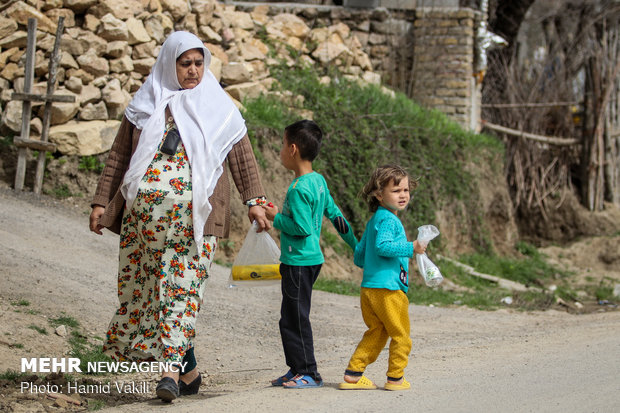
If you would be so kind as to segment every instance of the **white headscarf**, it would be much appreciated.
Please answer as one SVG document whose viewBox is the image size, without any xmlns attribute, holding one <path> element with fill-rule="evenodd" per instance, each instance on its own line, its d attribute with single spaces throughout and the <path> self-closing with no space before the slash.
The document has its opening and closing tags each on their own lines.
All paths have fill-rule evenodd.
<svg viewBox="0 0 620 413">
<path fill-rule="evenodd" d="M 193 206 L 193 220 L 194 238 L 198 246 L 202 240 L 205 223 L 212 209 L 208 199 L 213 193 L 216 184 L 223 171 L 222 164 L 234 144 L 241 140 L 247 131 L 244 120 L 235 105 L 224 91 L 208 68 L 211 58 L 210 52 L 196 36 L 187 32 L 173 32 L 164 42 L 150 75 L 135 95 L 124 114 L 137 128 L 142 130 L 139 142 L 121 186 L 121 191 L 128 205 L 132 206 L 137 195 L 139 184 L 155 154 L 165 132 L 165 108 L 169 107 L 186 150 L 192 170 Z M 191 49 L 200 49 L 204 51 L 204 74 L 200 83 L 192 89 L 182 89 L 176 74 L 176 59 L 186 51 Z"/>
</svg>

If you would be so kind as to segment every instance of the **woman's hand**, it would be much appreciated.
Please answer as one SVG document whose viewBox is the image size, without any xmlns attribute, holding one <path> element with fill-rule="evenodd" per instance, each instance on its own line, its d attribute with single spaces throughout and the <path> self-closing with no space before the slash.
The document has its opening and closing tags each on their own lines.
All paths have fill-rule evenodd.
<svg viewBox="0 0 620 413">
<path fill-rule="evenodd" d="M 104 227 L 98 223 L 101 217 L 105 212 L 105 208 L 101 206 L 95 205 L 92 209 L 89 220 L 89 227 L 91 231 L 99 235 L 102 235 L 102 231 L 101 231 Z"/>
<path fill-rule="evenodd" d="M 259 227 L 257 233 L 262 231 L 271 229 L 271 223 L 266 216 L 265 211 L 261 206 L 257 205 L 249 207 L 248 216 L 251 222 L 256 221 Z"/>
</svg>

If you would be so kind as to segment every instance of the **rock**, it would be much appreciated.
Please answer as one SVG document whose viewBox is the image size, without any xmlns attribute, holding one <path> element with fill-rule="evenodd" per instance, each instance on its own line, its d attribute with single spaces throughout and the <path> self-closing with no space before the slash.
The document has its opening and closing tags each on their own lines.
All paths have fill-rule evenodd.
<svg viewBox="0 0 620 413">
<path fill-rule="evenodd" d="M 78 100 L 78 96 L 72 92 L 64 88 L 60 88 L 54 94 L 61 95 L 66 95 L 73 96 L 77 99 L 73 102 L 54 102 L 51 107 L 50 125 L 57 125 L 65 123 L 72 119 L 78 112 L 80 105 Z M 43 116 L 42 109 L 43 111 L 43 106 L 41 106 L 41 111 L 40 115 Z"/>
<path fill-rule="evenodd" d="M 198 26 L 196 20 L 196 16 L 193 14 L 188 14 L 180 21 L 175 24 L 175 29 L 178 30 L 188 31 L 192 33 L 198 33 Z"/>
<path fill-rule="evenodd" d="M 83 84 L 87 84 L 94 80 L 95 76 L 87 72 L 82 69 L 68 69 L 66 75 L 69 77 L 73 76 L 77 77 L 81 79 Z"/>
<path fill-rule="evenodd" d="M 208 0 L 206 1 L 194 2 L 192 5 L 193 13 L 195 13 L 197 17 L 197 23 L 200 25 L 209 25 L 213 19 L 213 14 L 215 10 L 216 6 L 216 0 Z"/>
<path fill-rule="evenodd" d="M 55 328 L 55 334 L 61 337 L 66 337 L 67 335 L 67 329 L 65 325 L 61 325 Z"/>
<path fill-rule="evenodd" d="M 127 73 L 133 71 L 134 67 L 133 62 L 131 56 L 126 55 L 118 59 L 112 60 L 111 59 L 110 63 L 110 71 L 113 73 Z"/>
<path fill-rule="evenodd" d="M 156 44 L 155 39 L 147 43 L 142 43 L 134 46 L 131 55 L 132 59 L 139 59 L 157 57 L 155 52 L 159 50 Z"/>
<path fill-rule="evenodd" d="M 222 37 L 209 26 L 205 25 L 199 27 L 199 33 L 202 37 L 202 38 L 208 42 L 220 43 L 222 41 Z"/>
<path fill-rule="evenodd" d="M 34 74 L 35 78 L 39 78 L 43 76 L 48 73 L 49 65 L 49 59 L 46 59 L 43 50 L 37 50 L 35 54 L 35 59 Z"/>
<path fill-rule="evenodd" d="M 61 43 L 63 51 L 65 50 L 72 54 L 75 57 L 80 56 L 90 49 L 93 49 L 98 56 L 102 56 L 106 53 L 108 41 L 97 35 L 92 32 L 85 30 L 72 28 L 74 29 L 68 29 L 62 37 Z"/>
<path fill-rule="evenodd" d="M 68 68 L 79 69 L 79 65 L 76 61 L 71 54 L 65 52 L 61 52 L 60 60 L 59 63 L 60 67 L 64 68 Z"/>
<path fill-rule="evenodd" d="M 137 14 L 143 11 L 143 5 L 141 1 L 129 0 L 106 0 L 104 1 L 100 1 L 94 6 L 89 9 L 89 12 L 99 18 L 107 14 L 111 14 L 115 17 L 121 20 L 126 20 L 132 18 Z"/>
<path fill-rule="evenodd" d="M 123 89 L 131 94 L 135 93 L 142 85 L 141 81 L 132 77 L 130 77 L 127 81 L 127 82 L 123 84 Z M 136 72 L 131 72 L 134 73 Z"/>
<path fill-rule="evenodd" d="M 87 30 L 91 32 L 95 32 L 99 29 L 100 23 L 100 19 L 95 16 L 91 14 L 86 14 L 84 17 L 84 22 L 82 26 L 85 30 Z"/>
<path fill-rule="evenodd" d="M 117 40 L 119 41 L 112 41 L 107 44 L 106 51 L 105 55 L 115 58 L 119 58 L 130 53 L 131 49 L 127 41 Z"/>
<path fill-rule="evenodd" d="M 8 49 L 14 47 L 18 47 L 22 49 L 25 49 L 27 45 L 27 31 L 18 31 L 1 38 L 0 39 L 0 48 L 4 49 Z M 44 35 L 37 33 L 37 40 Z"/>
<path fill-rule="evenodd" d="M 8 63 L 0 72 L 0 77 L 1 77 L 9 81 L 12 81 L 24 73 L 24 69 L 19 67 L 16 63 Z"/>
<path fill-rule="evenodd" d="M 98 57 L 93 49 L 89 49 L 88 52 L 78 57 L 77 61 L 81 69 L 95 76 L 96 77 L 104 75 L 109 73 L 109 65 L 108 60 L 104 58 Z"/>
<path fill-rule="evenodd" d="M 354 60 L 355 64 L 359 66 L 362 69 L 367 71 L 371 71 L 372 69 L 372 63 L 368 55 L 362 51 L 358 51 L 354 56 Z"/>
<path fill-rule="evenodd" d="M 254 22 L 252 18 L 249 13 L 242 12 L 231 10 L 226 10 L 221 12 L 215 12 L 215 15 L 220 17 L 222 22 L 225 27 L 236 28 L 247 30 L 254 30 Z"/>
<path fill-rule="evenodd" d="M 163 9 L 169 12 L 175 20 L 180 20 L 184 16 L 190 13 L 189 6 L 189 2 L 186 0 L 160 0 Z"/>
<path fill-rule="evenodd" d="M 317 47 L 312 53 L 312 57 L 324 64 L 329 63 L 341 56 L 341 55 L 350 53 L 348 49 L 344 44 L 338 43 L 328 42 L 324 42 Z"/>
<path fill-rule="evenodd" d="M 63 6 L 63 0 L 44 0 L 44 4 L 40 6 L 43 11 L 47 11 L 51 9 L 55 9 L 62 8 Z"/>
<path fill-rule="evenodd" d="M 126 23 L 116 17 L 110 13 L 108 13 L 101 18 L 100 25 L 99 29 L 97 34 L 104 39 L 109 41 L 118 40 L 123 40 L 127 41 L 129 36 L 127 27 Z"/>
<path fill-rule="evenodd" d="M 268 11 L 269 13 L 269 6 L 265 4 L 261 5 L 257 5 L 250 14 L 250 15 L 255 23 L 262 25 L 265 25 L 269 20 Z"/>
<path fill-rule="evenodd" d="M 152 40 L 146 29 L 142 21 L 132 17 L 126 20 L 126 25 L 128 32 L 128 39 L 129 45 L 133 45 L 141 43 L 146 43 Z"/>
<path fill-rule="evenodd" d="M 152 16 L 145 20 L 143 24 L 144 24 L 145 30 L 150 37 L 160 44 L 164 41 L 165 37 L 165 33 L 164 28 L 162 25 L 161 20 L 158 16 Z"/>
<path fill-rule="evenodd" d="M 120 125 L 120 121 L 116 120 L 110 120 L 106 121 L 98 120 L 81 122 L 71 121 L 65 124 L 50 127 L 50 141 L 58 144 L 58 151 L 67 155 L 74 155 L 87 156 L 99 154 L 109 150 Z"/>
<path fill-rule="evenodd" d="M 14 47 L 0 53 L 0 69 L 3 69 L 5 65 L 9 62 L 13 54 L 17 52 L 19 53 L 20 49 L 16 47 Z"/>
<path fill-rule="evenodd" d="M 381 81 L 381 76 L 379 73 L 367 71 L 363 73 L 362 78 L 365 82 L 372 84 L 380 85 Z"/>
<path fill-rule="evenodd" d="M 387 36 L 375 33 L 371 33 L 368 37 L 368 44 L 373 45 L 380 45 L 385 44 L 387 40 Z"/>
<path fill-rule="evenodd" d="M 247 66 L 243 63 L 237 62 L 231 62 L 231 63 L 223 65 L 222 70 L 222 74 L 221 78 L 224 83 L 231 85 L 247 82 L 251 79 L 251 75 L 249 71 Z"/>
<path fill-rule="evenodd" d="M 253 36 L 253 31 L 237 28 L 232 28 L 233 33 L 233 37 L 237 43 L 246 41 L 252 38 Z"/>
<path fill-rule="evenodd" d="M 134 67 L 134 71 L 143 75 L 146 76 L 149 74 L 156 60 L 155 58 L 143 58 L 145 59 L 141 59 L 135 60 L 133 61 Z"/>
<path fill-rule="evenodd" d="M 235 39 L 234 31 L 227 27 L 225 27 L 221 30 L 222 42 L 227 45 L 233 42 Z"/>
<path fill-rule="evenodd" d="M 79 115 L 79 119 L 88 121 L 93 120 L 108 120 L 108 113 L 106 105 L 104 101 L 99 101 L 97 104 L 89 103 L 81 109 Z"/>
<path fill-rule="evenodd" d="M 9 101 L 6 106 L 3 110 L 1 119 L 2 125 L 14 132 L 21 132 L 22 114 L 22 101 Z"/>
<path fill-rule="evenodd" d="M 102 90 L 102 97 L 108 110 L 109 117 L 115 119 L 119 119 L 122 115 L 124 111 L 131 99 L 131 95 L 124 90 L 122 90 L 120 82 L 118 79 L 112 79 Z"/>
<path fill-rule="evenodd" d="M 221 79 L 222 67 L 223 65 L 221 60 L 217 57 L 212 55 L 210 64 L 209 69 L 213 74 L 219 83 Z"/>
<path fill-rule="evenodd" d="M 342 39 L 345 39 L 349 37 L 350 33 L 350 27 L 345 24 L 341 22 L 338 23 L 333 25 L 329 27 L 329 33 L 331 34 L 335 33 L 339 35 Z"/>
<path fill-rule="evenodd" d="M 65 81 L 64 86 L 70 91 L 79 95 L 81 93 L 83 86 L 83 84 L 80 78 L 73 76 L 74 77 L 70 77 Z"/>
<path fill-rule="evenodd" d="M 63 23 L 63 27 L 68 28 L 75 26 L 75 18 L 74 13 L 72 10 L 64 8 L 56 8 L 45 11 L 45 15 L 53 22 L 57 25 L 60 16 L 64 18 Z M 55 30 L 54 33 L 55 36 Z"/>
<path fill-rule="evenodd" d="M 258 98 L 262 94 L 266 94 L 267 92 L 266 88 L 262 84 L 258 82 L 248 82 L 236 84 L 229 86 L 225 89 L 232 97 L 242 103 L 244 99 L 254 99 Z"/>
<path fill-rule="evenodd" d="M 285 34 L 291 36 L 303 38 L 309 34 L 310 29 L 301 18 L 293 14 L 287 13 L 282 13 L 274 16 L 273 21 L 277 24 L 281 24 L 281 31 Z"/>
<path fill-rule="evenodd" d="M 3 16 L 0 16 L 0 38 L 4 38 L 11 34 L 16 32 L 18 27 L 18 24 L 14 20 L 7 18 Z"/>
<path fill-rule="evenodd" d="M 257 48 L 262 54 L 267 55 L 269 55 L 268 54 L 270 50 L 268 46 L 262 41 L 258 38 L 252 37 L 246 42 L 249 44 Z"/>
<path fill-rule="evenodd" d="M 257 80 L 263 79 L 269 75 L 269 71 L 264 61 L 262 60 L 255 60 L 251 62 L 246 63 L 251 67 L 251 71 L 252 79 Z"/>
<path fill-rule="evenodd" d="M 613 296 L 619 298 L 620 298 L 620 283 L 614 286 L 613 292 Z"/>
<path fill-rule="evenodd" d="M 30 124 L 30 132 L 31 138 L 36 137 L 34 138 L 38 137 L 40 138 L 42 132 L 43 126 L 42 120 L 38 117 L 35 117 L 31 119 Z"/>
<path fill-rule="evenodd" d="M 239 54 L 244 61 L 260 60 L 264 60 L 266 57 L 266 53 L 263 53 L 258 47 L 253 44 L 249 43 L 242 43 L 238 46 L 239 50 Z"/>
<path fill-rule="evenodd" d="M 44 14 L 35 8 L 22 1 L 16 1 L 4 11 L 4 15 L 11 18 L 17 23 L 26 26 L 28 25 L 28 19 L 33 18 L 37 20 L 37 30 L 55 34 L 56 30 L 56 23 L 54 22 Z"/>
<path fill-rule="evenodd" d="M 206 43 L 205 45 L 212 55 L 217 57 L 221 60 L 223 64 L 228 64 L 229 62 L 228 56 L 222 47 L 218 45 L 210 43 Z"/>
<path fill-rule="evenodd" d="M 64 0 L 63 6 L 68 8 L 75 12 L 80 13 L 97 4 L 98 0 Z"/>
<path fill-rule="evenodd" d="M 58 399 L 55 399 L 52 405 L 55 407 L 59 408 L 64 410 L 69 408 L 69 403 L 65 400 L 60 398 L 56 398 Z"/>
</svg>

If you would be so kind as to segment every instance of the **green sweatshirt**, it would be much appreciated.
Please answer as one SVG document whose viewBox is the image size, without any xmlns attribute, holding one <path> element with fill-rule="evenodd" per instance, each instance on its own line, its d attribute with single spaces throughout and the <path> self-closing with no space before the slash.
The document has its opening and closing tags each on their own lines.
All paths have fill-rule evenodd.
<svg viewBox="0 0 620 413">
<path fill-rule="evenodd" d="M 311 172 L 293 180 L 287 192 L 282 211 L 275 216 L 274 227 L 281 231 L 281 263 L 298 266 L 306 266 L 322 264 L 324 259 L 319 243 L 323 216 L 327 217 L 334 226 L 344 241 L 355 251 L 357 241 L 352 229 L 333 200 L 323 176 L 316 172 Z"/>
</svg>

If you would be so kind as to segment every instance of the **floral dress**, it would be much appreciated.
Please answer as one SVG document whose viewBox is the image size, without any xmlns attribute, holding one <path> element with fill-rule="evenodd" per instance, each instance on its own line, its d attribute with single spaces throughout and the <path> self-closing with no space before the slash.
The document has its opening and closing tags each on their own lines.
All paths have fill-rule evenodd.
<svg viewBox="0 0 620 413">
<path fill-rule="evenodd" d="M 193 239 L 191 170 L 182 141 L 174 155 L 167 155 L 158 150 L 143 177 L 133 206 L 125 208 L 122 221 L 119 256 L 118 291 L 120 306 L 111 320 L 103 351 L 118 361 L 154 360 L 180 364 L 186 351 L 193 347 L 192 340 L 195 336 L 195 325 L 216 244 L 216 236 L 205 236 L 199 249 Z M 172 122 L 165 131 L 175 126 Z"/>
</svg>

